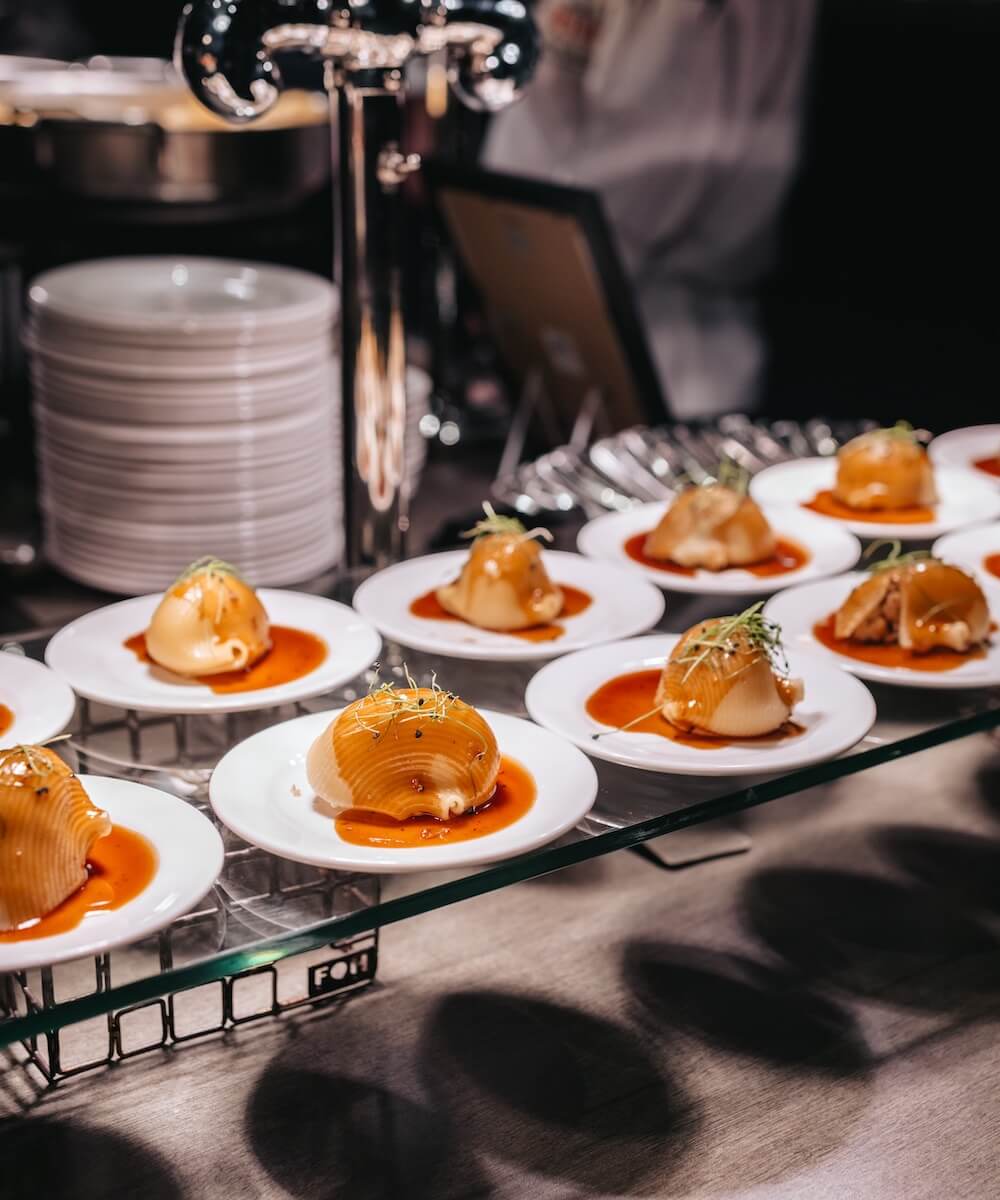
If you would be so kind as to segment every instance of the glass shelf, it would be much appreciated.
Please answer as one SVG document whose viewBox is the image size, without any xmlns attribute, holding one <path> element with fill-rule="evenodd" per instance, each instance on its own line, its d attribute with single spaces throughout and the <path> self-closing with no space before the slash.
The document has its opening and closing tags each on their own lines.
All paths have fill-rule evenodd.
<svg viewBox="0 0 1000 1200">
<path fill-rule="evenodd" d="M 581 826 L 546 848 L 484 868 L 408 878 L 405 893 L 391 885 L 383 892 L 376 877 L 330 872 L 285 862 L 240 841 L 225 829 L 226 865 L 213 892 L 200 907 L 162 934 L 98 958 L 0 979 L 0 1046 L 18 1043 L 49 1078 L 338 995 L 374 978 L 379 928 L 666 834 L 693 827 L 967 736 L 1000 727 L 1000 696 L 996 690 L 923 691 L 872 686 L 880 715 L 870 734 L 848 754 L 816 766 L 762 779 L 708 779 L 651 774 L 597 761 L 600 789 L 594 810 Z M 211 767 L 232 744 L 265 726 L 302 713 L 337 707 L 365 691 L 368 681 L 360 678 L 354 685 L 304 705 L 222 717 L 148 717 L 81 702 L 72 739 L 80 770 L 137 779 L 168 790 L 207 810 L 207 780 Z M 525 716 L 522 695 L 537 664 L 486 664 L 437 659 L 388 645 L 382 659 L 382 678 L 406 668 L 422 683 L 436 670 L 442 683 L 471 703 Z M 72 1064 L 65 1044 L 45 1034 L 97 1018 L 102 1042 L 100 1053 Z M 184 1002 L 210 983 L 220 987 L 219 1019 L 209 1025 L 185 1026 Z M 702 598 L 672 601 L 663 629 L 678 631 L 710 613 Z M 29 656 L 42 657 L 44 638 L 22 644 Z M 349 599 L 356 581 L 342 580 L 336 598 Z"/>
</svg>

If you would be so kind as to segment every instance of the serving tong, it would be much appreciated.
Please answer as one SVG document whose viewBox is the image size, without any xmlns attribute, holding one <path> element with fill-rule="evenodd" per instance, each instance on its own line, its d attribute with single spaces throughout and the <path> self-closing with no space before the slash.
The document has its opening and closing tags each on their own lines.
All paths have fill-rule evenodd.
<svg viewBox="0 0 1000 1200">
<path fill-rule="evenodd" d="M 528 516 L 567 513 L 578 508 L 588 520 L 609 511 L 623 511 L 637 504 L 670 499 L 683 484 L 714 481 L 722 461 L 731 460 L 752 475 L 776 463 L 804 457 L 830 457 L 840 446 L 860 433 L 877 427 L 875 420 L 828 420 L 818 417 L 805 421 L 756 419 L 744 414 L 729 414 L 710 424 L 676 423 L 653 427 L 635 426 L 580 448 L 561 445 L 497 478 L 493 486 L 494 497 Z"/>
</svg>

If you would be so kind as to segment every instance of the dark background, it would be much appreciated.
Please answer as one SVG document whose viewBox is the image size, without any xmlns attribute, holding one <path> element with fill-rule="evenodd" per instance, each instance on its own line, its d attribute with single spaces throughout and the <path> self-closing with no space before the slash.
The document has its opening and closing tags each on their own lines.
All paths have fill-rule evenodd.
<svg viewBox="0 0 1000 1200">
<path fill-rule="evenodd" d="M 824 413 L 907 418 L 935 429 L 991 418 L 996 409 L 994 354 L 1000 196 L 990 162 L 996 143 L 995 63 L 1000 59 L 1000 4 L 993 0 L 827 0 L 821 9 L 800 174 L 787 204 L 777 267 L 761 292 L 770 355 L 765 409 L 785 416 Z M 92 253 L 158 249 L 257 255 L 325 270 L 330 253 L 326 198 L 321 196 L 299 213 L 248 224 L 235 221 L 176 229 L 124 229 L 94 213 L 59 218 L 41 208 L 3 214 L 0 240 L 34 244 L 37 265 Z M 74 56 L 94 53 L 168 55 L 180 6 L 179 0 L 0 0 L 0 51 Z M 452 121 L 470 121 L 456 105 Z M 427 313 L 414 313 L 417 329 Z"/>
<path fill-rule="evenodd" d="M 990 0 L 827 0 L 820 20 L 802 169 L 787 208 L 779 267 L 765 292 L 771 353 L 769 406 L 782 412 L 841 411 L 883 417 L 903 415 L 936 429 L 996 418 L 996 334 L 1000 192 L 991 162 L 996 146 L 996 67 L 1000 45 L 1000 5 Z"/>
</svg>

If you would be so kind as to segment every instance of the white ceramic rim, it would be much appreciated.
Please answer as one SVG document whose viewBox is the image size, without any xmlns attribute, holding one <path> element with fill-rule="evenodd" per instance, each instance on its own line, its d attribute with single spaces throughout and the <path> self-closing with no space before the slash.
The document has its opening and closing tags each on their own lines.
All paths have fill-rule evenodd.
<svg viewBox="0 0 1000 1200">
<path fill-rule="evenodd" d="M 479 866 L 529 852 L 560 838 L 583 820 L 595 802 L 599 784 L 592 764 L 577 748 L 526 720 L 480 708 L 479 711 L 496 735 L 501 752 L 518 761 L 535 779 L 537 794 L 533 808 L 512 826 L 480 838 L 452 844 L 392 851 L 342 842 L 336 834 L 333 818 L 310 813 L 313 794 L 305 777 L 304 757 L 313 741 L 342 710 L 311 714 L 261 731 L 233 748 L 217 765 L 210 782 L 210 800 L 217 817 L 238 836 L 283 858 L 327 868 L 396 874 Z M 296 828 L 285 807 L 297 811 L 301 805 L 310 832 L 296 841 L 281 831 Z M 289 785 L 293 783 L 300 795 L 293 796 Z"/>
<path fill-rule="evenodd" d="M 79 696 L 114 707 L 143 712 L 186 714 L 251 711 L 311 698 L 333 691 L 361 675 L 379 656 L 382 641 L 377 632 L 352 609 L 328 598 L 271 588 L 259 588 L 258 594 L 272 622 L 304 629 L 325 638 L 329 652 L 323 663 L 308 675 L 285 684 L 250 692 L 217 694 L 202 684 L 178 684 L 148 679 L 148 671 L 123 644 L 126 638 L 145 629 L 162 596 L 157 592 L 102 607 L 70 623 L 51 639 L 46 650 L 46 662 Z"/>
<path fill-rule="evenodd" d="M 272 325 L 293 325 L 305 318 L 333 318 L 339 305 L 336 287 L 322 277 L 290 267 L 233 259 L 181 255 L 177 256 L 135 256 L 101 259 L 55 268 L 37 277 L 28 291 L 28 305 L 31 312 L 49 312 L 71 322 L 108 329 L 155 330 L 186 328 L 237 329 L 263 322 Z M 172 275 L 179 270 L 218 280 L 227 276 L 253 276 L 261 286 L 288 289 L 293 296 L 279 295 L 270 303 L 243 311 L 221 310 L 216 302 L 208 302 L 204 309 L 180 313 L 163 310 L 141 312 L 132 307 L 116 307 L 109 304 L 123 284 L 147 279 L 155 273 Z"/>
<path fill-rule="evenodd" d="M 155 848 L 159 859 L 154 877 L 144 891 L 119 909 L 90 914 L 73 930 L 42 939 L 0 944 L 0 973 L 45 966 L 104 953 L 153 934 L 193 908 L 215 885 L 224 863 L 224 843 L 211 821 L 188 803 L 161 790 L 128 780 L 82 774 L 79 778 L 94 804 L 106 811 L 114 823 L 143 835 Z"/>
<path fill-rule="evenodd" d="M 62 733 L 72 719 L 75 711 L 76 698 L 72 690 L 58 675 L 44 664 L 20 654 L 11 652 L 0 652 L 0 702 L 11 710 L 14 718 L 10 727 L 0 735 L 0 746 L 42 743 Z"/>
<path fill-rule="evenodd" d="M 815 581 L 776 595 L 765 604 L 763 614 L 781 625 L 786 645 L 820 656 L 847 672 L 870 682 L 927 690 L 958 690 L 979 689 L 1000 685 L 1000 639 L 995 636 L 985 659 L 970 659 L 969 663 L 954 670 L 938 672 L 913 671 L 907 668 L 888 668 L 843 656 L 817 642 L 812 632 L 814 625 L 839 607 L 852 589 L 866 578 L 865 572 L 853 572 L 835 578 Z M 1000 587 L 994 588 L 981 574 L 979 581 L 986 595 L 991 612 L 995 615 L 1000 613 Z"/>
<path fill-rule="evenodd" d="M 771 577 L 758 577 L 737 567 L 717 572 L 698 569 L 693 576 L 686 576 L 645 566 L 629 557 L 623 547 L 624 541 L 637 533 L 653 529 L 671 502 L 651 502 L 621 512 L 604 514 L 588 522 L 580 531 L 577 541 L 580 552 L 594 559 L 628 566 L 666 591 L 703 595 L 766 595 L 809 579 L 838 573 L 853 566 L 861 555 L 861 543 L 851 532 L 811 513 L 786 506 L 768 506 L 763 509 L 764 515 L 778 536 L 786 536 L 811 550 L 811 560 L 798 570 Z M 826 565 L 818 565 L 821 558 Z"/>
<path fill-rule="evenodd" d="M 853 747 L 868 734 L 876 718 L 875 701 L 865 686 L 812 655 L 798 651 L 789 653 L 790 674 L 805 681 L 805 698 L 795 711 L 795 718 L 807 722 L 807 733 L 772 745 L 735 744 L 708 751 L 685 746 L 650 733 L 607 733 L 608 728 L 590 718 L 585 709 L 586 700 L 601 684 L 620 674 L 661 667 L 680 636 L 672 634 L 658 634 L 609 644 L 570 655 L 544 666 L 529 682 L 524 701 L 533 720 L 570 741 L 593 758 L 656 773 L 714 777 L 755 776 L 796 770 L 831 759 Z M 559 712 L 561 702 L 569 706 L 570 712 Z M 595 741 L 592 735 L 601 731 L 607 735 Z"/>
<path fill-rule="evenodd" d="M 821 519 L 840 524 L 864 540 L 891 538 L 903 542 L 928 541 L 952 530 L 988 521 L 1000 515 L 1000 489 L 996 489 L 985 476 L 964 468 L 937 466 L 934 472 L 940 499 L 936 507 L 940 518 L 927 524 L 914 525 L 848 520 L 817 514 Z M 783 504 L 798 506 L 817 492 L 833 486 L 837 461 L 832 457 L 802 459 L 776 464 L 761 471 L 750 482 L 750 495 L 762 505 Z"/>
<path fill-rule="evenodd" d="M 555 642 L 533 643 L 510 634 L 482 630 L 461 622 L 423 620 L 408 613 L 409 603 L 424 593 L 456 577 L 468 556 L 468 550 L 457 550 L 406 560 L 368 577 L 355 592 L 354 606 L 388 639 L 427 653 L 474 661 L 531 661 L 552 658 L 588 646 L 642 632 L 654 626 L 662 617 L 665 605 L 661 591 L 629 569 L 560 551 L 544 550 L 544 558 L 551 580 L 585 589 L 594 599 L 590 610 L 566 620 L 567 633 Z"/>
</svg>

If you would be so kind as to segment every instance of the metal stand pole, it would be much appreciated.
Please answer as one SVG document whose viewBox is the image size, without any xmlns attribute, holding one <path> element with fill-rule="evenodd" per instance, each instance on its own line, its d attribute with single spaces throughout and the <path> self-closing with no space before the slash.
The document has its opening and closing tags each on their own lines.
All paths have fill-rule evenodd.
<svg viewBox="0 0 1000 1200">
<path fill-rule="evenodd" d="M 344 512 L 348 564 L 381 567 L 402 557 L 406 519 L 402 497 L 406 431 L 405 340 L 402 314 L 398 238 L 402 212 L 398 184 L 387 168 L 398 147 L 402 132 L 402 94 L 389 72 L 385 86 L 361 86 L 347 79 L 339 87 L 340 194 L 338 234 L 342 300 L 342 392 L 345 464 Z"/>
<path fill-rule="evenodd" d="M 342 403 L 345 454 L 344 517 L 348 564 L 383 566 L 401 557 L 408 520 L 404 487 L 406 414 L 405 349 L 399 275 L 400 185 L 419 164 L 400 152 L 405 64 L 414 55 L 442 55 L 447 63 L 452 87 L 467 104 L 494 112 L 512 102 L 532 74 L 537 57 L 537 34 L 528 7 L 519 0 L 386 0 L 363 4 L 358 0 L 281 0 L 280 5 L 250 0 L 220 0 L 188 0 L 183 9 L 174 58 L 196 96 L 210 109 L 236 122 L 252 121 L 274 106 L 283 85 L 277 54 L 295 52 L 322 60 L 339 158 L 339 182 L 335 198 L 336 274 L 342 301 Z"/>
</svg>

